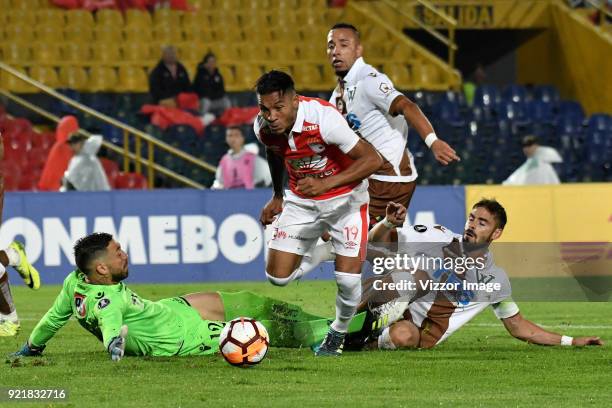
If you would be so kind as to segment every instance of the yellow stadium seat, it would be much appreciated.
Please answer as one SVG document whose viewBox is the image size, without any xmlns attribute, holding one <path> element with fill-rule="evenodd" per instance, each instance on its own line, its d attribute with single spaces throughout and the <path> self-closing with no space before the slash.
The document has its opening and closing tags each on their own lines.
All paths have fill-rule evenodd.
<svg viewBox="0 0 612 408">
<path fill-rule="evenodd" d="M 99 62 L 111 64 L 116 64 L 121 58 L 121 56 L 118 43 L 94 43 L 92 47 L 93 55 L 93 60 Z"/>
<path fill-rule="evenodd" d="M 0 10 L 7 11 L 11 9 L 12 8 L 11 4 L 11 0 L 0 0 Z"/>
<path fill-rule="evenodd" d="M 116 26 L 108 25 L 97 25 L 94 30 L 94 35 L 96 42 L 119 43 L 123 41 L 123 33 L 121 29 Z"/>
<path fill-rule="evenodd" d="M 422 62 L 414 65 L 413 66 L 416 85 L 423 88 L 431 88 L 436 85 L 440 85 L 442 79 L 439 71 L 436 67 L 431 64 Z"/>
<path fill-rule="evenodd" d="M 412 49 L 407 46 L 403 44 L 395 43 L 391 43 L 387 51 L 387 54 L 393 62 L 410 63 L 414 58 L 414 54 Z"/>
<path fill-rule="evenodd" d="M 214 35 L 215 41 L 220 42 L 231 42 L 231 43 L 244 41 L 243 37 L 242 32 L 238 26 L 234 25 L 235 26 L 227 26 L 217 27 L 212 30 Z"/>
<path fill-rule="evenodd" d="M 142 68 L 133 66 L 121 66 L 119 69 L 119 82 L 117 86 L 117 90 L 123 92 L 148 92 L 148 76 Z"/>
<path fill-rule="evenodd" d="M 326 52 L 325 43 L 318 43 L 312 41 L 308 42 L 304 42 L 298 46 L 299 48 L 299 55 L 300 59 L 314 61 L 324 61 L 327 57 Z"/>
<path fill-rule="evenodd" d="M 24 43 L 14 42 L 3 43 L 2 49 L 3 61 L 13 64 L 14 62 L 19 64 L 27 62 L 31 60 L 31 48 L 28 44 Z"/>
<path fill-rule="evenodd" d="M 66 13 L 60 9 L 39 9 L 35 11 L 35 16 L 37 24 L 52 25 L 62 27 L 66 23 L 64 15 Z"/>
<path fill-rule="evenodd" d="M 394 84 L 395 88 L 403 90 L 408 89 L 414 89 L 415 85 L 411 78 L 409 70 L 405 64 L 397 63 L 385 63 L 383 67 L 383 71 L 391 80 Z"/>
<path fill-rule="evenodd" d="M 32 60 L 39 63 L 50 64 L 57 64 L 62 61 L 60 46 L 58 43 L 46 43 L 36 42 L 32 47 Z"/>
<path fill-rule="evenodd" d="M 6 89 L 11 92 L 20 93 L 34 93 L 38 92 L 38 89 L 30 85 L 18 78 L 4 71 L 0 73 L 2 77 L 2 87 Z M 25 69 L 18 67 L 12 67 L 20 72 L 27 75 Z"/>
<path fill-rule="evenodd" d="M 55 69 L 51 67 L 35 66 L 30 69 L 30 76 L 34 79 L 52 88 L 60 88 L 60 82 L 57 73 Z"/>
<path fill-rule="evenodd" d="M 104 66 L 91 66 L 89 74 L 89 81 L 87 86 L 87 90 L 92 92 L 107 91 L 111 91 L 115 90 L 118 82 L 117 75 L 116 71 L 112 68 Z"/>
<path fill-rule="evenodd" d="M 236 44 L 241 60 L 247 62 L 263 61 L 268 59 L 267 50 L 264 42 L 255 41 L 253 42 L 245 42 Z"/>
<path fill-rule="evenodd" d="M 385 46 L 386 42 L 381 42 L 379 43 L 375 42 L 371 42 L 371 40 L 365 40 L 364 43 L 364 50 L 363 54 L 366 59 L 383 59 L 387 57 L 387 52 L 384 46 Z"/>
<path fill-rule="evenodd" d="M 273 40 L 273 35 L 272 31 L 267 26 L 253 25 L 248 25 L 243 27 L 243 31 L 245 40 L 249 41 L 262 42 L 268 42 Z"/>
<path fill-rule="evenodd" d="M 125 40 L 128 42 L 148 42 L 153 41 L 153 32 L 151 26 L 139 26 L 132 25 L 124 27 L 123 33 L 124 31 Z"/>
<path fill-rule="evenodd" d="M 84 25 L 91 26 L 95 25 L 95 21 L 91 12 L 84 10 L 68 10 L 65 15 L 67 24 L 72 25 Z"/>
<path fill-rule="evenodd" d="M 196 9 L 196 13 L 202 10 L 207 10 L 211 9 L 215 7 L 215 0 L 192 0 L 191 2 L 192 6 Z"/>
<path fill-rule="evenodd" d="M 87 89 L 88 81 L 88 77 L 87 73 L 85 69 L 81 67 L 69 66 L 60 67 L 59 76 L 60 84 L 62 88 L 67 88 L 74 89 L 79 91 L 83 91 Z"/>
<path fill-rule="evenodd" d="M 253 64 L 236 64 L 235 67 L 235 79 L 233 85 L 237 87 L 236 90 L 252 90 L 257 80 L 263 73 L 259 65 Z"/>
<path fill-rule="evenodd" d="M 219 10 L 215 10 L 215 11 L 208 13 L 208 17 L 209 23 L 213 28 L 222 28 L 226 27 L 239 28 L 240 21 L 237 14 L 231 14 L 224 11 Z"/>
<path fill-rule="evenodd" d="M 321 72 L 316 64 L 303 63 L 299 63 L 292 66 L 293 76 L 296 84 L 296 88 L 302 90 L 321 89 L 323 82 Z"/>
<path fill-rule="evenodd" d="M 125 11 L 125 26 L 150 27 L 153 23 L 150 12 L 133 9 L 129 9 Z"/>
<path fill-rule="evenodd" d="M 273 34 L 276 41 L 284 41 L 298 43 L 301 41 L 300 32 L 297 25 L 291 25 L 289 26 L 281 26 L 277 27 L 273 30 Z"/>
<path fill-rule="evenodd" d="M 329 31 L 329 27 L 320 24 L 314 25 L 308 24 L 300 29 L 300 33 L 303 43 L 316 43 L 320 47 L 324 49 L 327 42 L 327 35 Z"/>
<path fill-rule="evenodd" d="M 196 13 L 190 12 L 183 14 L 182 19 L 182 24 L 183 26 L 196 24 L 199 25 L 206 25 L 208 24 L 208 20 L 205 14 Z"/>
<path fill-rule="evenodd" d="M 103 25 L 105 26 L 109 26 L 121 28 L 124 24 L 123 17 L 120 11 L 112 9 L 101 9 L 96 12 L 95 17 L 97 26 Z"/>
<path fill-rule="evenodd" d="M 29 42 L 30 43 L 34 41 L 34 31 L 29 27 L 33 27 L 30 25 L 26 25 L 18 23 L 12 23 L 4 28 L 5 34 L 5 39 L 9 41 Z"/>
<path fill-rule="evenodd" d="M 64 35 L 65 41 L 70 42 L 90 43 L 94 40 L 93 25 L 86 25 L 78 23 L 70 24 L 64 27 Z"/>
<path fill-rule="evenodd" d="M 241 0 L 224 0 L 219 4 L 217 3 L 219 8 L 220 8 L 226 12 L 231 12 L 233 11 L 242 9 L 243 5 Z"/>
<path fill-rule="evenodd" d="M 160 25 L 154 26 L 153 32 L 155 41 L 164 43 L 169 44 L 173 44 L 183 41 L 181 29 L 180 31 L 180 26 Z"/>
<path fill-rule="evenodd" d="M 61 45 L 61 50 L 62 58 L 65 62 L 76 63 L 85 63 L 91 60 L 91 49 L 89 43 L 75 42 L 67 42 Z"/>
<path fill-rule="evenodd" d="M 36 10 L 40 7 L 42 6 L 41 1 L 37 0 L 12 0 L 11 3 L 11 8 L 14 10 Z"/>
<path fill-rule="evenodd" d="M 156 10 L 153 14 L 153 24 L 156 26 L 164 25 L 174 27 L 180 27 L 183 13 L 182 11 L 173 10 L 168 8 L 162 8 Z"/>
<path fill-rule="evenodd" d="M 193 24 L 191 25 L 183 25 L 183 36 L 186 41 L 191 41 L 202 42 L 206 43 L 214 41 L 214 37 L 213 32 L 210 26 L 206 25 Z"/>
<path fill-rule="evenodd" d="M 177 44 L 179 61 L 183 62 L 192 63 L 197 63 L 201 61 L 206 52 L 206 48 L 202 44 L 191 42 L 184 42 Z"/>
<path fill-rule="evenodd" d="M 56 42 L 60 43 L 64 41 L 64 32 L 60 26 L 43 24 L 45 25 L 39 25 L 34 28 L 35 37 L 39 41 L 52 42 Z"/>
<path fill-rule="evenodd" d="M 151 51 L 149 43 L 126 42 L 121 45 L 121 49 L 124 62 L 125 61 L 137 64 L 140 63 L 147 62 L 151 63 L 153 60 L 151 57 Z"/>
<path fill-rule="evenodd" d="M 271 15 L 263 10 L 255 10 L 250 13 L 242 13 L 238 15 L 240 22 L 241 26 L 248 27 L 252 26 L 257 28 L 270 30 L 271 20 Z"/>
<path fill-rule="evenodd" d="M 276 42 L 268 43 L 266 47 L 267 49 L 268 57 L 272 60 L 278 61 L 282 61 L 289 60 L 287 61 L 297 60 L 298 58 L 297 50 L 295 44 L 290 42 L 280 42 Z"/>
<path fill-rule="evenodd" d="M 240 55 L 236 46 L 232 43 L 211 43 L 206 45 L 216 56 L 218 61 L 227 63 L 240 61 Z"/>
</svg>

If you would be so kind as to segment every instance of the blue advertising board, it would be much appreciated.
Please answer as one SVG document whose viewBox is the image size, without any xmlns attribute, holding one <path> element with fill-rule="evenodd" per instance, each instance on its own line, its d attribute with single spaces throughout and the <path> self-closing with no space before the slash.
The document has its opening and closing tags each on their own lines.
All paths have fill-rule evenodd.
<svg viewBox="0 0 612 408">
<path fill-rule="evenodd" d="M 5 246 L 15 238 L 25 240 L 28 256 L 40 271 L 44 283 L 60 283 L 74 267 L 72 248 L 78 238 L 95 231 L 102 231 L 112 233 L 128 253 L 130 261 L 130 282 L 178 282 L 256 280 L 265 280 L 264 268 L 265 244 L 270 237 L 271 229 L 265 231 L 258 222 L 261 209 L 270 197 L 270 189 L 225 191 L 177 189 L 173 190 L 47 193 L 6 193 L 3 222 L 0 228 L 0 245 Z M 461 187 L 440 187 L 417 187 L 410 208 L 408 221 L 412 224 L 437 222 L 457 232 L 462 230 L 465 216 L 465 189 Z M 332 278 L 330 265 L 313 272 L 308 278 Z"/>
</svg>

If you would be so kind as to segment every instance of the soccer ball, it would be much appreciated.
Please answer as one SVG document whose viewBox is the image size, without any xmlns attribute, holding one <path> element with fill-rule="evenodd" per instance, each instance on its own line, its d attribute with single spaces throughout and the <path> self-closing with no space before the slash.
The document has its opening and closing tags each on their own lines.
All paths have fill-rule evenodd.
<svg viewBox="0 0 612 408">
<path fill-rule="evenodd" d="M 269 336 L 267 331 L 263 324 L 253 319 L 246 317 L 240 317 L 228 322 L 220 334 L 220 343 L 219 345 L 221 353 L 227 362 L 235 366 L 249 366 L 257 364 L 262 361 L 266 355 L 269 344 Z"/>
</svg>

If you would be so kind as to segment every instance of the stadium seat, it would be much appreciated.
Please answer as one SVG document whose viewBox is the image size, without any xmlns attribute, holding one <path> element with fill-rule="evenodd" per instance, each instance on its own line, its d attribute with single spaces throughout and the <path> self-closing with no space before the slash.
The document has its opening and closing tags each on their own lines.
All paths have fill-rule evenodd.
<svg viewBox="0 0 612 408">
<path fill-rule="evenodd" d="M 35 24 L 29 25 L 25 23 L 15 23 L 11 22 L 8 26 L 4 27 L 5 39 L 12 42 L 29 43 L 33 42 L 35 38 L 34 35 L 34 31 L 30 28 Z"/>
<path fill-rule="evenodd" d="M 121 51 L 122 57 L 124 61 L 129 62 L 133 64 L 138 65 L 145 63 L 152 63 L 155 61 L 151 56 L 151 51 L 149 43 L 143 43 L 128 41 L 121 44 Z"/>
<path fill-rule="evenodd" d="M 82 91 L 87 90 L 88 86 L 89 79 L 87 73 L 84 68 L 80 67 L 72 66 L 62 66 L 59 70 L 59 78 L 61 86 L 65 88 L 76 89 L 74 90 Z"/>
<path fill-rule="evenodd" d="M 527 101 L 527 93 L 526 88 L 520 85 L 513 84 L 507 86 L 502 93 L 502 98 L 507 101 L 515 103 L 522 103 Z"/>
<path fill-rule="evenodd" d="M 114 69 L 108 67 L 100 66 L 94 66 L 90 68 L 89 77 L 89 81 L 87 85 L 87 90 L 91 92 L 108 91 L 114 90 L 117 84 L 117 75 Z"/>
<path fill-rule="evenodd" d="M 34 29 L 34 34 L 37 40 L 37 41 L 52 42 L 60 43 L 64 41 L 64 32 L 61 26 L 44 24 L 42 25 L 37 25 Z"/>
<path fill-rule="evenodd" d="M 60 87 L 60 83 L 57 72 L 53 67 L 43 66 L 35 66 L 30 69 L 30 76 L 34 79 L 52 88 L 56 88 Z"/>
<path fill-rule="evenodd" d="M 128 26 L 123 29 L 124 34 L 126 42 L 137 42 L 139 43 L 152 42 L 154 38 L 153 31 L 151 26 Z"/>
<path fill-rule="evenodd" d="M 550 103 L 557 103 L 560 99 L 558 91 L 554 86 L 550 85 L 541 85 L 534 88 L 534 99 L 539 100 Z"/>
<path fill-rule="evenodd" d="M 326 55 L 326 51 L 323 43 L 318 44 L 313 41 L 309 41 L 298 45 L 299 57 L 303 60 L 317 61 L 317 62 L 322 60 L 325 61 Z"/>
<path fill-rule="evenodd" d="M 552 107 L 552 104 L 548 103 L 538 100 L 533 100 L 526 103 L 527 113 L 531 120 L 541 122 L 552 122 L 554 118 Z"/>
<path fill-rule="evenodd" d="M 610 115 L 602 113 L 598 113 L 591 116 L 588 121 L 588 127 L 590 131 L 594 130 L 602 132 L 612 132 L 612 118 Z"/>
<path fill-rule="evenodd" d="M 458 105 L 445 99 L 439 101 L 434 108 L 434 111 L 437 117 L 442 120 L 453 126 L 465 126 L 465 121 L 461 115 Z"/>
<path fill-rule="evenodd" d="M 286 64 L 293 62 L 298 59 L 298 51 L 294 43 L 288 42 L 279 41 L 277 42 L 266 43 L 267 54 L 268 58 L 272 61 L 279 61 Z M 264 58 L 259 58 L 259 60 L 266 59 Z"/>
<path fill-rule="evenodd" d="M 36 19 L 35 8 L 33 9 L 12 9 L 8 15 L 9 25 L 19 25 L 25 28 L 30 28 L 36 26 Z"/>
<path fill-rule="evenodd" d="M 96 27 L 105 26 L 114 27 L 118 29 L 122 28 L 124 24 L 123 18 L 121 12 L 117 10 L 111 9 L 102 9 L 97 11 L 95 15 L 96 23 Z"/>
<path fill-rule="evenodd" d="M 32 50 L 32 58 L 34 62 L 56 65 L 62 60 L 61 54 L 61 50 L 59 44 L 55 43 L 46 43 L 38 42 L 33 45 Z"/>
<path fill-rule="evenodd" d="M 211 51 L 216 55 L 217 61 L 221 63 L 236 62 L 240 61 L 240 55 L 237 48 L 233 42 L 223 43 L 216 42 L 214 43 L 206 44 Z"/>
<path fill-rule="evenodd" d="M 213 28 L 213 35 L 216 42 L 222 42 L 230 44 L 236 42 L 240 42 L 244 41 L 242 30 L 236 25 L 232 26 L 228 25 L 224 25 Z"/>
<path fill-rule="evenodd" d="M 182 34 L 185 41 L 190 41 L 195 42 L 206 43 L 214 41 L 214 35 L 211 27 L 207 25 L 195 24 L 188 24 L 190 25 L 183 24 L 182 29 Z"/>
<path fill-rule="evenodd" d="M 92 25 L 87 25 L 79 23 L 73 23 L 65 26 L 63 30 L 66 43 L 64 44 L 81 43 L 90 45 L 94 38 L 94 33 Z"/>
<path fill-rule="evenodd" d="M 321 87 L 323 80 L 320 70 L 316 64 L 299 63 L 292 66 L 293 76 L 296 84 L 296 88 L 303 90 L 317 89 Z"/>
<path fill-rule="evenodd" d="M 245 88 L 252 89 L 257 80 L 263 73 L 260 68 L 257 64 L 236 64 L 235 67 L 235 83 L 239 86 L 245 89 Z"/>
<path fill-rule="evenodd" d="M 154 40 L 161 43 L 168 44 L 175 44 L 183 40 L 182 36 L 182 32 L 180 26 L 175 26 L 165 25 L 156 25 L 153 30 Z"/>
<path fill-rule="evenodd" d="M 141 174 L 137 173 L 120 173 L 115 180 L 115 185 L 117 189 L 147 189 L 148 187 L 147 181 L 145 176 Z"/>
<path fill-rule="evenodd" d="M 413 78 L 414 83 L 421 87 L 426 88 L 440 82 L 440 73 L 438 69 L 434 66 L 424 62 L 413 64 Z"/>
<path fill-rule="evenodd" d="M 139 10 L 133 9 L 129 9 L 125 11 L 125 27 L 133 27 L 131 26 L 139 27 L 151 27 L 153 23 L 150 12 Z"/>
<path fill-rule="evenodd" d="M 61 48 L 61 54 L 62 58 L 65 62 L 76 63 L 84 63 L 91 60 L 91 49 L 89 45 L 84 43 L 76 42 L 65 42 Z"/>
<path fill-rule="evenodd" d="M 176 27 L 180 27 L 183 13 L 182 11 L 173 10 L 168 8 L 161 8 L 156 10 L 153 14 L 153 24 L 157 27 L 161 26 Z"/>
<path fill-rule="evenodd" d="M 55 142 L 56 138 L 55 132 L 51 131 L 47 131 L 49 132 L 36 133 L 35 132 L 31 140 L 33 150 L 40 149 L 44 151 L 48 152 Z"/>
<path fill-rule="evenodd" d="M 256 43 L 268 42 L 273 41 L 273 34 L 271 30 L 267 26 L 263 26 L 251 24 L 243 27 L 243 31 L 245 40 L 250 41 Z"/>
<path fill-rule="evenodd" d="M 34 10 L 37 25 L 50 25 L 62 28 L 66 23 L 65 16 L 65 12 L 60 9 L 36 9 Z"/>
<path fill-rule="evenodd" d="M 497 105 L 500 101 L 500 96 L 498 91 L 495 86 L 487 85 L 480 85 L 476 90 L 474 97 L 474 105 L 482 107 L 493 107 Z"/>
<path fill-rule="evenodd" d="M 94 30 L 94 36 L 97 43 L 111 43 L 117 45 L 123 41 L 123 34 L 122 30 L 114 26 L 108 25 L 97 25 Z"/>
<path fill-rule="evenodd" d="M 575 101 L 560 101 L 558 105 L 558 115 L 561 117 L 571 117 L 577 120 L 583 120 L 585 115 L 581 105 Z"/>
<path fill-rule="evenodd" d="M 120 172 L 119 165 L 114 161 L 104 157 L 100 157 L 100 161 L 103 167 L 111 188 L 116 188 L 116 179 Z"/>
<path fill-rule="evenodd" d="M 82 25 L 91 27 L 95 25 L 95 22 L 92 13 L 85 10 L 79 9 L 69 10 L 65 12 L 66 21 L 68 25 Z"/>
<path fill-rule="evenodd" d="M 296 44 L 301 42 L 300 32 L 297 25 L 283 25 L 273 30 L 273 33 L 275 41 L 281 41 L 290 42 Z"/>
<path fill-rule="evenodd" d="M 114 42 L 106 43 L 102 42 L 98 42 L 93 45 L 92 49 L 93 53 L 93 60 L 99 62 L 106 63 L 114 65 L 118 61 L 121 59 L 120 49 L 118 43 Z"/>
<path fill-rule="evenodd" d="M 119 77 L 118 90 L 125 92 L 139 92 L 143 93 L 148 91 L 148 79 L 147 75 L 143 69 L 139 67 L 128 65 L 119 67 Z"/>
<path fill-rule="evenodd" d="M 11 64 L 20 64 L 25 63 L 31 60 L 31 49 L 29 44 L 18 42 L 9 42 L 2 45 L 2 51 L 3 61 L 7 62 Z"/>
<path fill-rule="evenodd" d="M 407 68 L 404 64 L 392 63 L 388 63 L 384 65 L 384 73 L 394 82 L 395 88 L 400 89 L 408 89 L 413 87 L 413 81 L 410 76 L 410 73 Z M 331 71 L 331 67 L 325 67 Z"/>
</svg>

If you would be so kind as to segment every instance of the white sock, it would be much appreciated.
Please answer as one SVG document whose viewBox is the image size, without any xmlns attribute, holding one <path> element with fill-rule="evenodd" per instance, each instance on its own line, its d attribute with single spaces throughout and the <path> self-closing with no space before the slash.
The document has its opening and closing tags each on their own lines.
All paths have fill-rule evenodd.
<svg viewBox="0 0 612 408">
<path fill-rule="evenodd" d="M 338 332 L 347 333 L 349 324 L 356 312 L 357 307 L 361 299 L 361 278 L 360 274 L 354 274 L 336 271 L 335 273 L 338 290 L 336 300 L 336 318 L 331 325 L 331 328 Z"/>
<path fill-rule="evenodd" d="M 4 265 L 0 263 L 0 278 L 2 278 L 6 272 L 6 269 Z"/>
<path fill-rule="evenodd" d="M 267 278 L 273 285 L 278 286 L 285 286 L 289 284 L 291 282 L 296 279 L 296 270 L 289 276 L 285 278 L 281 278 L 275 277 L 271 275 L 266 271 L 266 276 Z"/>
<path fill-rule="evenodd" d="M 18 324 L 19 322 L 18 316 L 16 310 L 12 310 L 14 311 L 7 315 L 0 313 L 0 321 L 9 321 L 13 323 Z"/>
<path fill-rule="evenodd" d="M 6 253 L 9 260 L 9 265 L 11 266 L 15 266 L 19 265 L 20 261 L 20 257 L 18 252 L 14 249 L 10 247 L 4 249 L 5 253 Z"/>
<path fill-rule="evenodd" d="M 378 338 L 378 348 L 382 350 L 393 350 L 397 348 L 393 342 L 390 335 L 390 327 L 386 327 Z"/>
<path fill-rule="evenodd" d="M 321 262 L 334 260 L 336 254 L 332 253 L 333 247 L 331 241 L 326 242 L 320 239 L 310 253 L 302 257 L 302 260 L 295 272 L 296 274 L 295 278 L 298 280 L 316 268 Z"/>
</svg>

